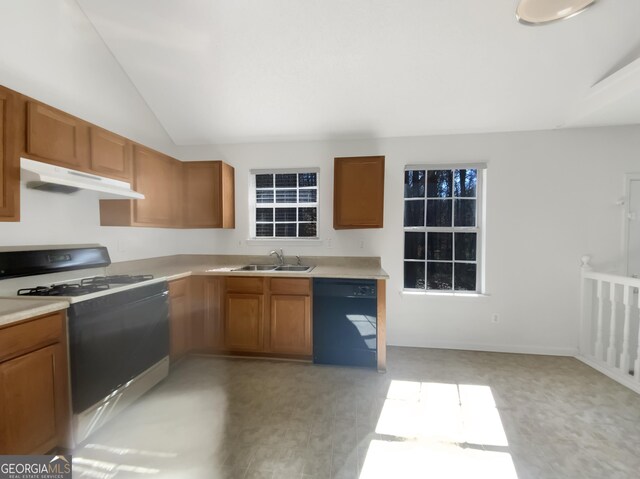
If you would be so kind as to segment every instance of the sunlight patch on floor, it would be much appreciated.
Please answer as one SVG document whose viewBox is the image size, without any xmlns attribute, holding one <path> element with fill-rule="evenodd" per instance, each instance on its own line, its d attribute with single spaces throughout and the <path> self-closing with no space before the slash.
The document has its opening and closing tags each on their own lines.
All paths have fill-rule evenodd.
<svg viewBox="0 0 640 479">
<path fill-rule="evenodd" d="M 108 461 L 105 461 L 74 456 L 72 461 L 74 470 L 82 469 L 95 472 L 98 474 L 92 477 L 113 477 L 120 472 L 128 472 L 143 475 L 157 475 L 161 470 L 154 468 L 143 467 L 126 464 L 120 464 Z"/>
<path fill-rule="evenodd" d="M 105 451 L 119 456 L 128 455 L 147 457 L 166 458 L 174 458 L 178 456 L 176 453 L 171 453 L 155 451 L 151 451 L 128 448 L 116 447 L 90 443 L 83 446 L 85 450 L 89 450 Z"/>
<path fill-rule="evenodd" d="M 359 479 L 372 479 L 388 477 L 441 477 L 445 478 L 484 477 L 495 479 L 518 479 L 508 447 L 508 443 L 490 386 L 480 385 L 452 384 L 393 380 L 391 384 L 375 430 L 376 435 L 369 445 L 362 470 Z"/>
</svg>

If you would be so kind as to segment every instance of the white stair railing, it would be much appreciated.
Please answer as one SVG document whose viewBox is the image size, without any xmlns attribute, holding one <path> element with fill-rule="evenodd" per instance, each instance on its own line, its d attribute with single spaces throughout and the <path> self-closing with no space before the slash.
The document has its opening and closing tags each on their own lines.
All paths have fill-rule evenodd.
<svg viewBox="0 0 640 479">
<path fill-rule="evenodd" d="M 640 279 L 631 277 L 595 272 L 589 263 L 590 256 L 582 257 L 581 292 L 582 300 L 580 338 L 580 359 L 603 373 L 640 393 L 640 296 L 638 292 L 640 288 Z"/>
</svg>

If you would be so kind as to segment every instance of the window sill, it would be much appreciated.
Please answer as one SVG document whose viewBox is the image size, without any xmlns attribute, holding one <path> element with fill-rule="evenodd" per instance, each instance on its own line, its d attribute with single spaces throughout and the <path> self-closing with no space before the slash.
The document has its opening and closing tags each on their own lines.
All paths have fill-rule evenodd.
<svg viewBox="0 0 640 479">
<path fill-rule="evenodd" d="M 313 246 L 318 246 L 323 244 L 323 240 L 319 238 L 300 239 L 300 238 L 250 238 L 246 240 L 246 244 L 250 246 L 271 245 L 295 245 L 302 246 L 306 245 Z"/>
<path fill-rule="evenodd" d="M 399 293 L 403 296 L 421 296 L 442 297 L 446 297 L 477 298 L 481 298 L 490 297 L 491 295 L 486 293 L 470 292 L 454 292 L 424 291 L 402 290 Z"/>
</svg>

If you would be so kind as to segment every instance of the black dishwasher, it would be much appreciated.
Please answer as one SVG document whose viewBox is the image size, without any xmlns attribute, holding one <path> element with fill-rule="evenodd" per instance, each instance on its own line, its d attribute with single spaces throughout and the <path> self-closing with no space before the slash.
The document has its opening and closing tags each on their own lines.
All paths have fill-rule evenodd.
<svg viewBox="0 0 640 479">
<path fill-rule="evenodd" d="M 313 353 L 314 363 L 377 368 L 377 289 L 376 280 L 316 278 L 313 284 Z"/>
</svg>

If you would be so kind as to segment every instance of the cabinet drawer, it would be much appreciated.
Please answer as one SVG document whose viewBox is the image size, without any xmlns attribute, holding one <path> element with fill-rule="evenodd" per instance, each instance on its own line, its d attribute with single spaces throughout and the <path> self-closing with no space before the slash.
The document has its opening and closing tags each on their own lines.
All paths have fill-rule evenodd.
<svg viewBox="0 0 640 479">
<path fill-rule="evenodd" d="M 310 280 L 305 278 L 300 279 L 298 278 L 272 278 L 270 285 L 271 292 L 274 294 L 297 295 L 309 295 L 311 291 Z"/>
<path fill-rule="evenodd" d="M 179 297 L 187 295 L 187 290 L 188 278 L 176 280 L 169 282 L 169 287 L 170 297 L 174 298 L 175 297 Z"/>
<path fill-rule="evenodd" d="M 263 293 L 263 288 L 264 278 L 254 277 L 226 277 L 226 290 L 230 292 L 257 293 Z"/>
<path fill-rule="evenodd" d="M 22 354 L 53 343 L 59 342 L 63 333 L 64 327 L 63 321 L 64 316 L 63 313 L 57 313 L 13 326 L 0 329 L 0 361 Z"/>
</svg>

